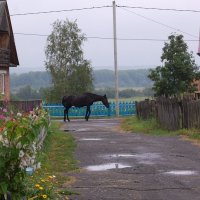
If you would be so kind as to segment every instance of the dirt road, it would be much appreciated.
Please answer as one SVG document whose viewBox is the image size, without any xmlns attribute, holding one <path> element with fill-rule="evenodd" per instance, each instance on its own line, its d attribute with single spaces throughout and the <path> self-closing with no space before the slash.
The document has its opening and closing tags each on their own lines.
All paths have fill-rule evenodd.
<svg viewBox="0 0 200 200">
<path fill-rule="evenodd" d="M 180 137 L 176 136 L 172 137 L 164 136 L 151 136 L 143 134 L 131 133 L 124 133 L 118 130 L 120 119 L 92 119 L 86 123 L 82 118 L 78 120 L 73 120 L 69 123 L 63 124 L 63 129 L 71 132 L 77 141 L 77 148 L 75 154 L 82 172 L 69 174 L 75 176 L 77 181 L 72 185 L 70 189 L 80 194 L 69 197 L 73 200 L 134 200 L 200 200 L 200 148 L 187 141 L 183 141 Z"/>
</svg>

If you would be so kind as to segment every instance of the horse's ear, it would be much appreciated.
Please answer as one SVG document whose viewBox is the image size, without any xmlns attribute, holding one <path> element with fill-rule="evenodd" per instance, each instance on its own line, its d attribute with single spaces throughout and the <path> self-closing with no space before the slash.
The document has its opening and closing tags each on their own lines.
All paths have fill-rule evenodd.
<svg viewBox="0 0 200 200">
<path fill-rule="evenodd" d="M 104 97 L 107 98 L 106 94 L 105 93 Z"/>
</svg>

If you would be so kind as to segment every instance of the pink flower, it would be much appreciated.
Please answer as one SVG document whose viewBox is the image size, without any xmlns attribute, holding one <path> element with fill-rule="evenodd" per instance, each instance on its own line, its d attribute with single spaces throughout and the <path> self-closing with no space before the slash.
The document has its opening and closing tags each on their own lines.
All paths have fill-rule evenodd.
<svg viewBox="0 0 200 200">
<path fill-rule="evenodd" d="M 0 114 L 0 119 L 6 119 L 6 117 L 5 116 Z"/>
</svg>

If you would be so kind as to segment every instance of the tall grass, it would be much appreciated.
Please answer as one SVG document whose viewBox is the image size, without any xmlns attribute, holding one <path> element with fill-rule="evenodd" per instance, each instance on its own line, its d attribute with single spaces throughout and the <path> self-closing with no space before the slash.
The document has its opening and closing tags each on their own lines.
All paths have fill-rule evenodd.
<svg viewBox="0 0 200 200">
<path fill-rule="evenodd" d="M 76 169 L 76 161 L 74 157 L 74 151 L 76 146 L 74 138 L 69 133 L 67 134 L 64 132 L 59 130 L 59 123 L 54 121 L 52 121 L 50 126 L 49 133 L 46 138 L 44 144 L 44 149 L 42 154 L 40 157 L 41 162 L 42 160 L 42 165 L 49 171 L 54 173 L 58 172 L 58 173 L 70 171 Z"/>
<path fill-rule="evenodd" d="M 146 120 L 139 120 L 137 117 L 133 116 L 135 117 L 131 117 L 124 119 L 124 120 L 121 126 L 122 126 L 123 129 L 127 131 L 130 131 L 138 133 L 143 133 L 157 135 L 167 135 L 172 134 L 170 131 L 162 129 L 159 125 L 154 118 L 153 118 Z M 178 134 L 173 132 L 173 135 L 175 135 Z"/>
<path fill-rule="evenodd" d="M 134 116 L 135 117 L 129 117 L 124 119 L 121 126 L 123 130 L 129 131 L 137 133 L 143 133 L 148 134 L 161 136 L 164 135 L 169 135 L 173 136 L 178 135 L 183 135 L 187 136 L 192 139 L 200 139 L 200 130 L 196 129 L 182 129 L 175 131 L 170 131 L 162 128 L 158 123 L 155 118 L 153 118 L 146 120 L 141 120 Z"/>
</svg>

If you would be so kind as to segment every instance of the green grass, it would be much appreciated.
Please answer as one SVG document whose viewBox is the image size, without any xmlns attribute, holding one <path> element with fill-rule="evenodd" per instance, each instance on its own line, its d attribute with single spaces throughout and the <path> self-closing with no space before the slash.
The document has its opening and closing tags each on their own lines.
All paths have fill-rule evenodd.
<svg viewBox="0 0 200 200">
<path fill-rule="evenodd" d="M 134 97 L 130 98 L 119 98 L 119 101 L 121 101 L 124 102 L 122 101 L 129 102 L 138 101 L 142 101 L 148 98 L 152 98 L 150 97 Z M 115 100 L 115 98 L 109 98 L 108 101 L 110 102 L 114 102 Z"/>
<path fill-rule="evenodd" d="M 51 125 L 49 129 L 43 145 L 43 149 L 39 154 L 38 159 L 41 163 L 41 169 L 35 171 L 32 177 L 28 176 L 26 181 L 29 186 L 29 192 L 31 196 L 36 196 L 37 189 L 35 187 L 35 183 L 42 185 L 45 191 L 49 191 L 48 197 L 51 199 L 58 199 L 56 195 L 59 195 L 59 199 L 65 199 L 66 195 L 71 195 L 76 193 L 67 189 L 69 184 L 74 182 L 76 178 L 67 176 L 67 172 L 77 169 L 76 165 L 76 161 L 74 157 L 74 153 L 76 145 L 75 141 L 71 134 L 60 131 L 60 122 L 51 121 Z M 50 191 L 54 193 L 53 197 L 50 197 Z M 48 177 L 56 176 L 55 180 Z"/>
<path fill-rule="evenodd" d="M 40 154 L 39 157 L 39 161 L 41 161 L 41 164 L 42 168 L 45 172 L 45 174 L 49 173 L 47 174 L 55 175 L 57 180 L 56 188 L 57 188 L 60 194 L 64 194 L 66 194 L 67 188 L 69 184 L 74 182 L 76 178 L 67 176 L 67 172 L 77 170 L 76 162 L 77 164 L 77 162 L 74 157 L 74 153 L 76 146 L 75 140 L 70 133 L 66 133 L 66 132 L 60 130 L 60 124 L 59 122 L 51 121 L 51 125 L 46 138 L 45 138 L 43 150 Z M 64 189 L 64 193 L 63 193 L 63 189 Z"/>
<path fill-rule="evenodd" d="M 175 131 L 171 131 L 161 128 L 157 122 L 154 118 L 146 120 L 140 120 L 136 117 L 135 116 L 133 117 L 129 117 L 124 119 L 121 126 L 123 130 L 129 131 L 137 133 L 143 133 L 153 135 L 162 136 L 166 135 L 171 136 L 179 135 L 183 135 L 187 136 L 192 139 L 200 139 L 200 130 L 194 129 L 182 129 Z"/>
<path fill-rule="evenodd" d="M 69 133 L 67 134 L 64 132 L 59 130 L 59 123 L 54 121 L 52 121 L 50 126 L 49 133 L 46 138 L 44 144 L 44 150 L 41 156 L 40 157 L 41 162 L 42 160 L 42 164 L 49 172 L 60 173 L 69 171 L 77 169 L 76 168 L 76 161 L 74 158 L 74 151 L 76 146 L 74 138 Z"/>
<path fill-rule="evenodd" d="M 135 117 L 130 117 L 123 120 L 122 127 L 124 130 L 139 133 L 143 133 L 155 135 L 177 135 L 177 133 L 162 129 L 157 123 L 155 119 L 152 118 L 148 120 L 139 120 L 137 117 L 133 116 Z"/>
<path fill-rule="evenodd" d="M 183 135 L 189 137 L 191 139 L 199 140 L 200 142 L 200 130 L 196 129 L 180 129 L 182 130 L 178 130 L 179 135 Z"/>
</svg>

